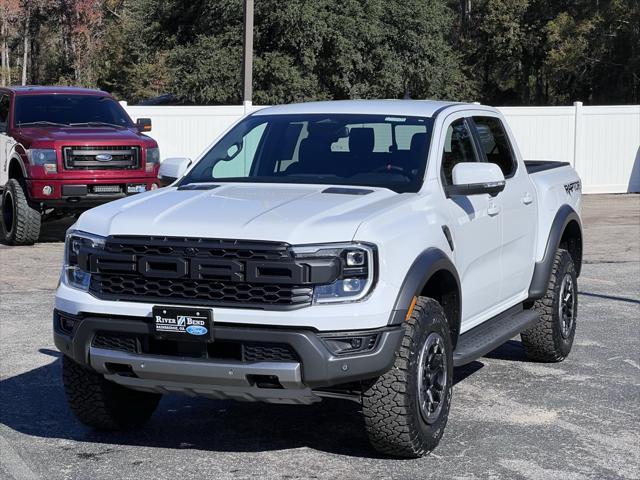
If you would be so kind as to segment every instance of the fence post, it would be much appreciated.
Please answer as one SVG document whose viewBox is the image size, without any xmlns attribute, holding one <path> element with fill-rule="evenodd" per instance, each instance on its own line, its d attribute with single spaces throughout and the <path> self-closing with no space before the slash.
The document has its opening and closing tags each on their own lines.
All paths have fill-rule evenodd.
<svg viewBox="0 0 640 480">
<path fill-rule="evenodd" d="M 244 115 L 246 115 L 251 112 L 250 111 L 252 106 L 252 101 L 245 101 L 247 100 L 243 101 L 244 113 Z"/>
<path fill-rule="evenodd" d="M 579 101 L 575 101 L 573 104 L 574 108 L 574 134 L 573 157 L 573 161 L 572 165 L 575 170 L 576 167 L 577 159 L 580 155 L 581 151 L 582 139 L 582 112 L 583 102 Z"/>
</svg>

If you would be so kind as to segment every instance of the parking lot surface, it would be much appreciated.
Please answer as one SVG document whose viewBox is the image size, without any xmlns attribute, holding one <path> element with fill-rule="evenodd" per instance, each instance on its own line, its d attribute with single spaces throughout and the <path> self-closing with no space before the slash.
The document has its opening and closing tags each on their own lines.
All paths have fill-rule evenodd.
<svg viewBox="0 0 640 480">
<path fill-rule="evenodd" d="M 165 397 L 147 427 L 135 432 L 105 433 L 92 431 L 77 422 L 66 405 L 61 380 L 60 355 L 52 344 L 51 315 L 63 248 L 61 239 L 68 222 L 59 222 L 46 228 L 40 243 L 32 247 L 0 247 L 0 479 L 178 479 L 201 478 L 328 479 L 427 478 L 488 479 L 640 479 L 640 195 L 601 195 L 585 197 L 583 217 L 586 241 L 583 272 L 579 280 L 580 291 L 579 320 L 572 355 L 561 364 L 543 364 L 528 362 L 517 338 L 478 361 L 456 370 L 456 382 L 448 426 L 440 446 L 429 456 L 416 460 L 398 460 L 379 456 L 369 447 L 356 402 L 332 400 L 308 407 L 242 403 L 175 396 Z"/>
</svg>

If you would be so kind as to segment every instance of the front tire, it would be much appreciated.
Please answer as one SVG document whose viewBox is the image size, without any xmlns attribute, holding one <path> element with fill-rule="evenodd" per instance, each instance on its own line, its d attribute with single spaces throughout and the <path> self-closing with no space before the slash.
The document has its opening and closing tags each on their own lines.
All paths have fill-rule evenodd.
<svg viewBox="0 0 640 480">
<path fill-rule="evenodd" d="M 404 335 L 392 369 L 380 377 L 362 395 L 363 412 L 370 441 L 375 449 L 384 454 L 412 458 L 423 456 L 437 446 L 443 434 L 447 422 L 451 399 L 453 370 L 452 347 L 449 327 L 443 309 L 437 301 L 424 297 L 419 297 L 411 315 L 404 325 Z"/>
<path fill-rule="evenodd" d="M 528 329 L 521 333 L 522 343 L 529 359 L 545 362 L 559 362 L 565 359 L 571 350 L 575 334 L 578 305 L 578 292 L 577 277 L 572 257 L 567 250 L 558 249 L 555 256 L 552 272 L 545 297 L 536 301 L 533 308 L 539 315 L 539 320 Z"/>
<path fill-rule="evenodd" d="M 161 397 L 159 394 L 135 391 L 109 381 L 100 374 L 84 367 L 63 355 L 63 380 L 66 397 L 71 408 L 76 417 L 85 425 L 102 430 L 121 430 L 139 427 L 146 423 L 156 409 Z"/>
<path fill-rule="evenodd" d="M 23 186 L 15 179 L 10 179 L 5 186 L 2 198 L 2 203 L 0 219 L 2 224 L 2 232 L 4 241 L 10 245 L 33 245 L 37 240 L 40 234 L 41 220 L 40 212 L 29 205 Z"/>
</svg>

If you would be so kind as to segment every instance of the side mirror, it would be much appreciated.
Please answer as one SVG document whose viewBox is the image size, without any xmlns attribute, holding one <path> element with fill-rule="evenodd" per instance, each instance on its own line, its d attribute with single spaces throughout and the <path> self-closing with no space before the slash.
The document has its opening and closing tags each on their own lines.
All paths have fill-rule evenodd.
<svg viewBox="0 0 640 480">
<path fill-rule="evenodd" d="M 139 132 L 150 132 L 152 129 L 152 122 L 150 118 L 138 118 L 136 121 L 136 126 Z"/>
<path fill-rule="evenodd" d="M 176 158 L 167 158 L 161 163 L 158 174 L 158 178 L 162 187 L 167 186 L 173 183 L 184 175 L 192 162 L 189 158 L 183 158 L 180 157 Z"/>
<path fill-rule="evenodd" d="M 452 173 L 453 185 L 445 186 L 445 191 L 448 197 L 460 195 L 469 195 L 488 194 L 493 197 L 499 194 L 505 187 L 505 178 L 500 168 L 496 165 L 492 163 L 474 162 L 465 162 L 455 165 Z"/>
</svg>

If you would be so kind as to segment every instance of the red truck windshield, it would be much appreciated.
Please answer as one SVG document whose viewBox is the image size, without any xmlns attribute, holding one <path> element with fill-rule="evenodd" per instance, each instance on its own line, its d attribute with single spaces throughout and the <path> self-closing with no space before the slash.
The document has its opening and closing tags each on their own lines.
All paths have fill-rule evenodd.
<svg viewBox="0 0 640 480">
<path fill-rule="evenodd" d="M 14 125 L 19 127 L 31 124 L 48 124 L 70 126 L 83 126 L 106 125 L 128 128 L 133 127 L 132 122 L 119 104 L 113 98 L 91 95 L 65 94 L 38 94 L 36 95 L 20 95 L 15 98 Z"/>
</svg>

